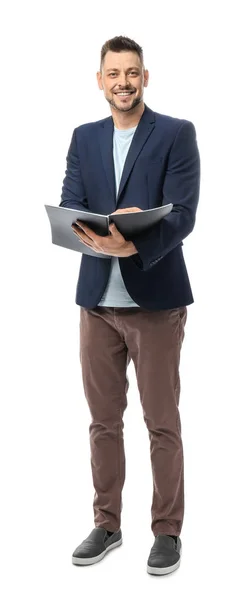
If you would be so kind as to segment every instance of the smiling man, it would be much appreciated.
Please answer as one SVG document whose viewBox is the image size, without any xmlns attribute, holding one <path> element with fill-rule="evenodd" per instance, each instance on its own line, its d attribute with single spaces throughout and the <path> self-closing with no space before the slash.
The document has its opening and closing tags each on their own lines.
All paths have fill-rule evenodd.
<svg viewBox="0 0 251 600">
<path fill-rule="evenodd" d="M 194 124 L 190 121 L 154 112 L 144 103 L 143 94 L 149 80 L 149 74 L 144 65 L 142 48 L 131 38 L 120 36 L 107 41 L 101 49 L 100 69 L 97 74 L 98 86 L 110 106 L 111 116 L 97 121 L 80 125 L 74 129 L 67 157 L 67 169 L 63 184 L 60 206 L 104 214 L 145 210 L 169 203 L 173 204 L 173 211 L 159 223 L 148 230 L 127 239 L 111 223 L 109 235 L 100 236 L 79 220 L 71 226 L 83 244 L 94 250 L 94 257 L 83 253 L 77 287 L 76 302 L 80 307 L 80 357 L 84 390 L 92 418 L 90 428 L 91 467 L 95 492 L 93 506 L 95 527 L 73 553 L 72 562 L 79 565 L 88 565 L 100 561 L 106 553 L 122 543 L 121 521 L 122 494 L 125 478 L 125 459 L 123 433 L 123 414 L 127 404 L 128 381 L 127 368 L 130 361 L 134 363 L 144 420 L 149 432 L 153 487 L 151 528 L 155 538 L 147 562 L 147 573 L 163 575 L 177 569 L 180 563 L 181 547 L 180 535 L 184 516 L 184 467 L 179 408 L 180 382 L 179 372 L 180 356 L 187 316 L 187 306 L 194 301 L 182 250 L 183 240 L 193 231 L 199 197 L 200 177 L 200 160 Z M 138 527 L 130 532 L 133 557 L 144 551 Z M 140 486 L 133 491 L 138 496 L 143 493 Z M 148 500 L 141 495 L 142 506 Z"/>
<path fill-rule="evenodd" d="M 103 68 L 101 66 L 101 71 L 97 73 L 97 77 L 99 88 L 104 91 L 104 96 L 111 106 L 111 110 L 115 127 L 122 129 L 125 124 L 126 129 L 136 126 L 140 118 L 144 111 L 143 95 L 144 89 L 148 84 L 149 75 L 148 71 L 144 69 L 139 55 L 132 51 L 116 53 L 108 50 L 105 56 Z"/>
</svg>

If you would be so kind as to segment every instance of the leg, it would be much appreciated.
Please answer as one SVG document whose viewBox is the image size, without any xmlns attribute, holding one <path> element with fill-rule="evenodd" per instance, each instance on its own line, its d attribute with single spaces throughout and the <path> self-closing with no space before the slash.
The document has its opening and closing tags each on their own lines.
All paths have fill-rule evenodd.
<svg viewBox="0 0 251 600">
<path fill-rule="evenodd" d="M 89 430 L 90 436 L 91 460 L 92 475 L 95 492 L 93 505 L 95 526 L 104 527 L 110 531 L 117 531 L 120 527 L 122 490 L 125 478 L 125 461 L 123 431 L 123 414 L 127 404 L 127 394 L 129 383 L 126 374 L 127 367 L 130 361 L 126 346 L 119 332 L 116 328 L 112 307 L 97 307 L 91 310 L 87 310 L 81 307 L 80 312 L 80 357 L 84 390 L 92 418 Z"/>
<path fill-rule="evenodd" d="M 183 448 L 181 436 L 181 427 L 179 411 L 180 384 L 179 369 L 181 347 L 184 336 L 184 329 L 187 317 L 187 307 L 157 311 L 137 310 L 127 321 L 125 327 L 125 340 L 132 359 L 134 363 L 144 418 L 149 432 L 151 459 L 153 479 L 153 495 L 151 511 L 152 517 L 152 530 L 155 535 L 160 534 L 179 535 L 182 527 L 184 511 L 184 477 Z"/>
</svg>

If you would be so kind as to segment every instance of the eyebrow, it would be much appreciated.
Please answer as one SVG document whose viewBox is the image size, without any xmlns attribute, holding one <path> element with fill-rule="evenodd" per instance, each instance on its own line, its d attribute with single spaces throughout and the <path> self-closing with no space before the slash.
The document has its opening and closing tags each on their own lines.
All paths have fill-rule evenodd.
<svg viewBox="0 0 251 600">
<path fill-rule="evenodd" d="M 127 70 L 127 71 L 134 70 L 139 70 L 139 67 L 129 67 Z M 105 70 L 107 71 L 105 72 L 112 71 L 118 71 L 118 69 L 116 68 L 110 68 Z"/>
</svg>

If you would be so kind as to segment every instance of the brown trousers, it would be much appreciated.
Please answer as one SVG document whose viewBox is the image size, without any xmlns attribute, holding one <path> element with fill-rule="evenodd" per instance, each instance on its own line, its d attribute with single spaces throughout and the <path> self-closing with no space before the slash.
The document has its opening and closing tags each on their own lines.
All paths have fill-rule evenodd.
<svg viewBox="0 0 251 600">
<path fill-rule="evenodd" d="M 155 311 L 134 307 L 110 307 L 98 306 L 93 309 L 80 308 L 80 358 L 84 391 L 89 407 L 92 419 L 89 429 L 90 439 L 92 477 L 95 491 L 93 506 L 95 526 L 103 527 L 110 531 L 117 531 L 121 525 L 122 491 L 125 479 L 125 459 L 123 435 L 123 414 L 127 404 L 127 393 L 129 385 L 126 373 L 129 362 L 133 359 L 144 419 L 149 433 L 151 462 L 153 481 L 153 494 L 151 510 L 152 520 L 151 527 L 154 535 L 161 534 L 180 535 L 184 514 L 184 463 L 179 410 L 180 382 L 179 372 L 180 352 L 185 333 L 184 329 L 187 318 L 187 307 Z"/>
</svg>

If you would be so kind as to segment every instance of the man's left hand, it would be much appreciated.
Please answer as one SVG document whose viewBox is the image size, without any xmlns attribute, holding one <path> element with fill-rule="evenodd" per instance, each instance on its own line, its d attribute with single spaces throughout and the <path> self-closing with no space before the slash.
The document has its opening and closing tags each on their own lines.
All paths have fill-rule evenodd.
<svg viewBox="0 0 251 600">
<path fill-rule="evenodd" d="M 76 220 L 76 225 L 74 222 L 71 226 L 73 230 L 80 240 L 84 244 L 96 252 L 117 257 L 128 257 L 138 252 L 132 241 L 126 241 L 122 234 L 118 230 L 115 224 L 113 223 L 109 225 L 109 229 L 112 235 L 102 236 L 98 235 L 84 223 L 79 220 Z"/>
</svg>

